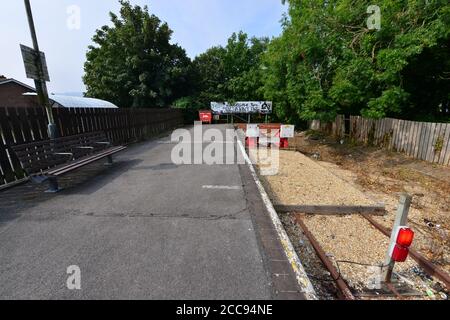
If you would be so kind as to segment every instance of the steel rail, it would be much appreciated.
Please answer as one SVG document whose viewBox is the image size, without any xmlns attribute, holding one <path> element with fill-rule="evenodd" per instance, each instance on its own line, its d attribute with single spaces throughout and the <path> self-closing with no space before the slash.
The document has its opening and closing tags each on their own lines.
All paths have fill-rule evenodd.
<svg viewBox="0 0 450 320">
<path fill-rule="evenodd" d="M 342 278 L 340 274 L 336 269 L 332 262 L 327 256 L 323 249 L 322 249 L 320 245 L 313 235 L 308 229 L 301 218 L 297 213 L 294 219 L 298 225 L 302 228 L 305 235 L 309 240 L 318 255 L 319 258 L 330 273 L 338 288 L 340 292 L 343 299 L 346 300 L 356 300 L 349 287 L 345 281 Z"/>
<path fill-rule="evenodd" d="M 435 277 L 443 282 L 450 291 L 450 275 L 435 265 L 414 249 L 410 249 L 410 255 L 425 271 L 428 274 Z M 377 222 L 371 217 L 362 216 L 367 220 L 376 228 L 384 234 L 385 236 L 390 237 L 391 235 L 391 231 L 383 226 Z"/>
</svg>

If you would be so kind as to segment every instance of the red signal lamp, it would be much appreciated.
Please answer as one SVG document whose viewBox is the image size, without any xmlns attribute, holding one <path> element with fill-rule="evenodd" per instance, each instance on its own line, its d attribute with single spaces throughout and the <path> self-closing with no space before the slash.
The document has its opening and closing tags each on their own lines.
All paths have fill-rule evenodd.
<svg viewBox="0 0 450 320">
<path fill-rule="evenodd" d="M 398 246 L 400 245 L 395 245 L 392 255 L 393 262 L 394 261 L 400 263 L 402 263 L 406 261 L 408 257 L 409 253 L 409 248 Z"/>
<path fill-rule="evenodd" d="M 399 227 L 397 233 L 397 239 L 392 251 L 391 258 L 396 262 L 404 262 L 407 260 L 409 253 L 409 249 L 413 242 L 415 234 L 410 228 L 406 227 Z"/>
<path fill-rule="evenodd" d="M 397 242 L 398 245 L 401 246 L 406 247 L 410 247 L 412 244 L 414 239 L 415 233 L 410 228 L 402 227 L 401 227 L 398 233 Z"/>
</svg>

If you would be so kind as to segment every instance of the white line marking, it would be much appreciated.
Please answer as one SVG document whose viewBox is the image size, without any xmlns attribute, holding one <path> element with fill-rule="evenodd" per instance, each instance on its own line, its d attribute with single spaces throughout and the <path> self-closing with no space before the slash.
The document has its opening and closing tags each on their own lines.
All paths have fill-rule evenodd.
<svg viewBox="0 0 450 320">
<path fill-rule="evenodd" d="M 203 189 L 221 190 L 240 190 L 243 189 L 239 186 L 223 186 L 215 185 L 217 186 L 211 185 L 206 185 L 202 187 L 204 188 Z"/>
<path fill-rule="evenodd" d="M 287 257 L 296 275 L 297 280 L 303 292 L 308 300 L 318 300 L 315 290 L 290 240 L 278 216 L 268 195 L 259 179 L 257 174 L 249 157 L 246 152 L 244 147 L 240 139 L 238 139 L 239 148 L 242 153 L 262 197 L 262 199 L 269 213 L 273 223 L 279 236 Z"/>
</svg>

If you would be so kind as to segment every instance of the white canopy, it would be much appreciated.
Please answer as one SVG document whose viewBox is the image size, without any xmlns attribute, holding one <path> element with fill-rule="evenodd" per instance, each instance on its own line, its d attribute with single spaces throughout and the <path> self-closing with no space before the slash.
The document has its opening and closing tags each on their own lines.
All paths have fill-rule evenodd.
<svg viewBox="0 0 450 320">
<path fill-rule="evenodd" d="M 71 96 L 59 95 L 55 95 L 51 94 L 53 95 L 49 95 L 49 99 L 58 107 L 67 108 L 110 108 L 108 109 L 114 108 L 118 108 L 117 106 L 107 101 L 102 100 L 98 99 L 81 97 Z M 36 95 L 36 93 L 27 93 L 23 95 Z"/>
</svg>

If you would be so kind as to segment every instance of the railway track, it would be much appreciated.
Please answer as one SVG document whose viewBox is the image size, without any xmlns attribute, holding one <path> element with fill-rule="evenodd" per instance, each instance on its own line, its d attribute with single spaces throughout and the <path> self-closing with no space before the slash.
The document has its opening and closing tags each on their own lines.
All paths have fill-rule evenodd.
<svg viewBox="0 0 450 320">
<path fill-rule="evenodd" d="M 327 256 L 325 252 L 320 245 L 313 235 L 308 229 L 298 214 L 294 216 L 295 222 L 299 225 L 310 242 L 311 243 L 319 258 L 330 273 L 331 276 L 335 282 L 338 289 L 339 290 L 338 295 L 339 298 L 345 300 L 357 300 L 352 293 L 350 288 L 347 284 L 342 278 L 340 273 L 337 271 L 332 262 Z"/>
<path fill-rule="evenodd" d="M 342 277 L 340 273 L 336 268 L 312 233 L 308 229 L 301 217 L 297 212 L 294 216 L 294 221 L 301 229 L 310 242 L 322 263 L 329 272 L 338 289 L 338 298 L 345 300 L 354 300 L 356 299 L 351 290 L 351 289 Z M 444 283 L 448 290 L 450 290 L 450 275 L 438 267 L 415 250 L 411 250 L 410 255 L 423 269 L 429 276 L 437 278 Z M 361 215 L 367 220 L 378 230 L 387 237 L 390 237 L 391 233 L 388 229 L 383 227 L 372 218 L 365 215 Z M 404 299 L 404 297 L 396 290 L 394 286 L 390 284 L 386 284 L 388 289 L 399 299 Z"/>
<path fill-rule="evenodd" d="M 444 283 L 448 290 L 450 290 L 450 275 L 441 269 L 415 250 L 410 248 L 410 255 L 424 270 L 428 275 L 434 277 L 438 279 Z M 390 238 L 391 231 L 384 227 L 373 219 L 372 217 L 366 216 L 362 216 L 367 220 L 377 229 L 386 236 Z"/>
</svg>

